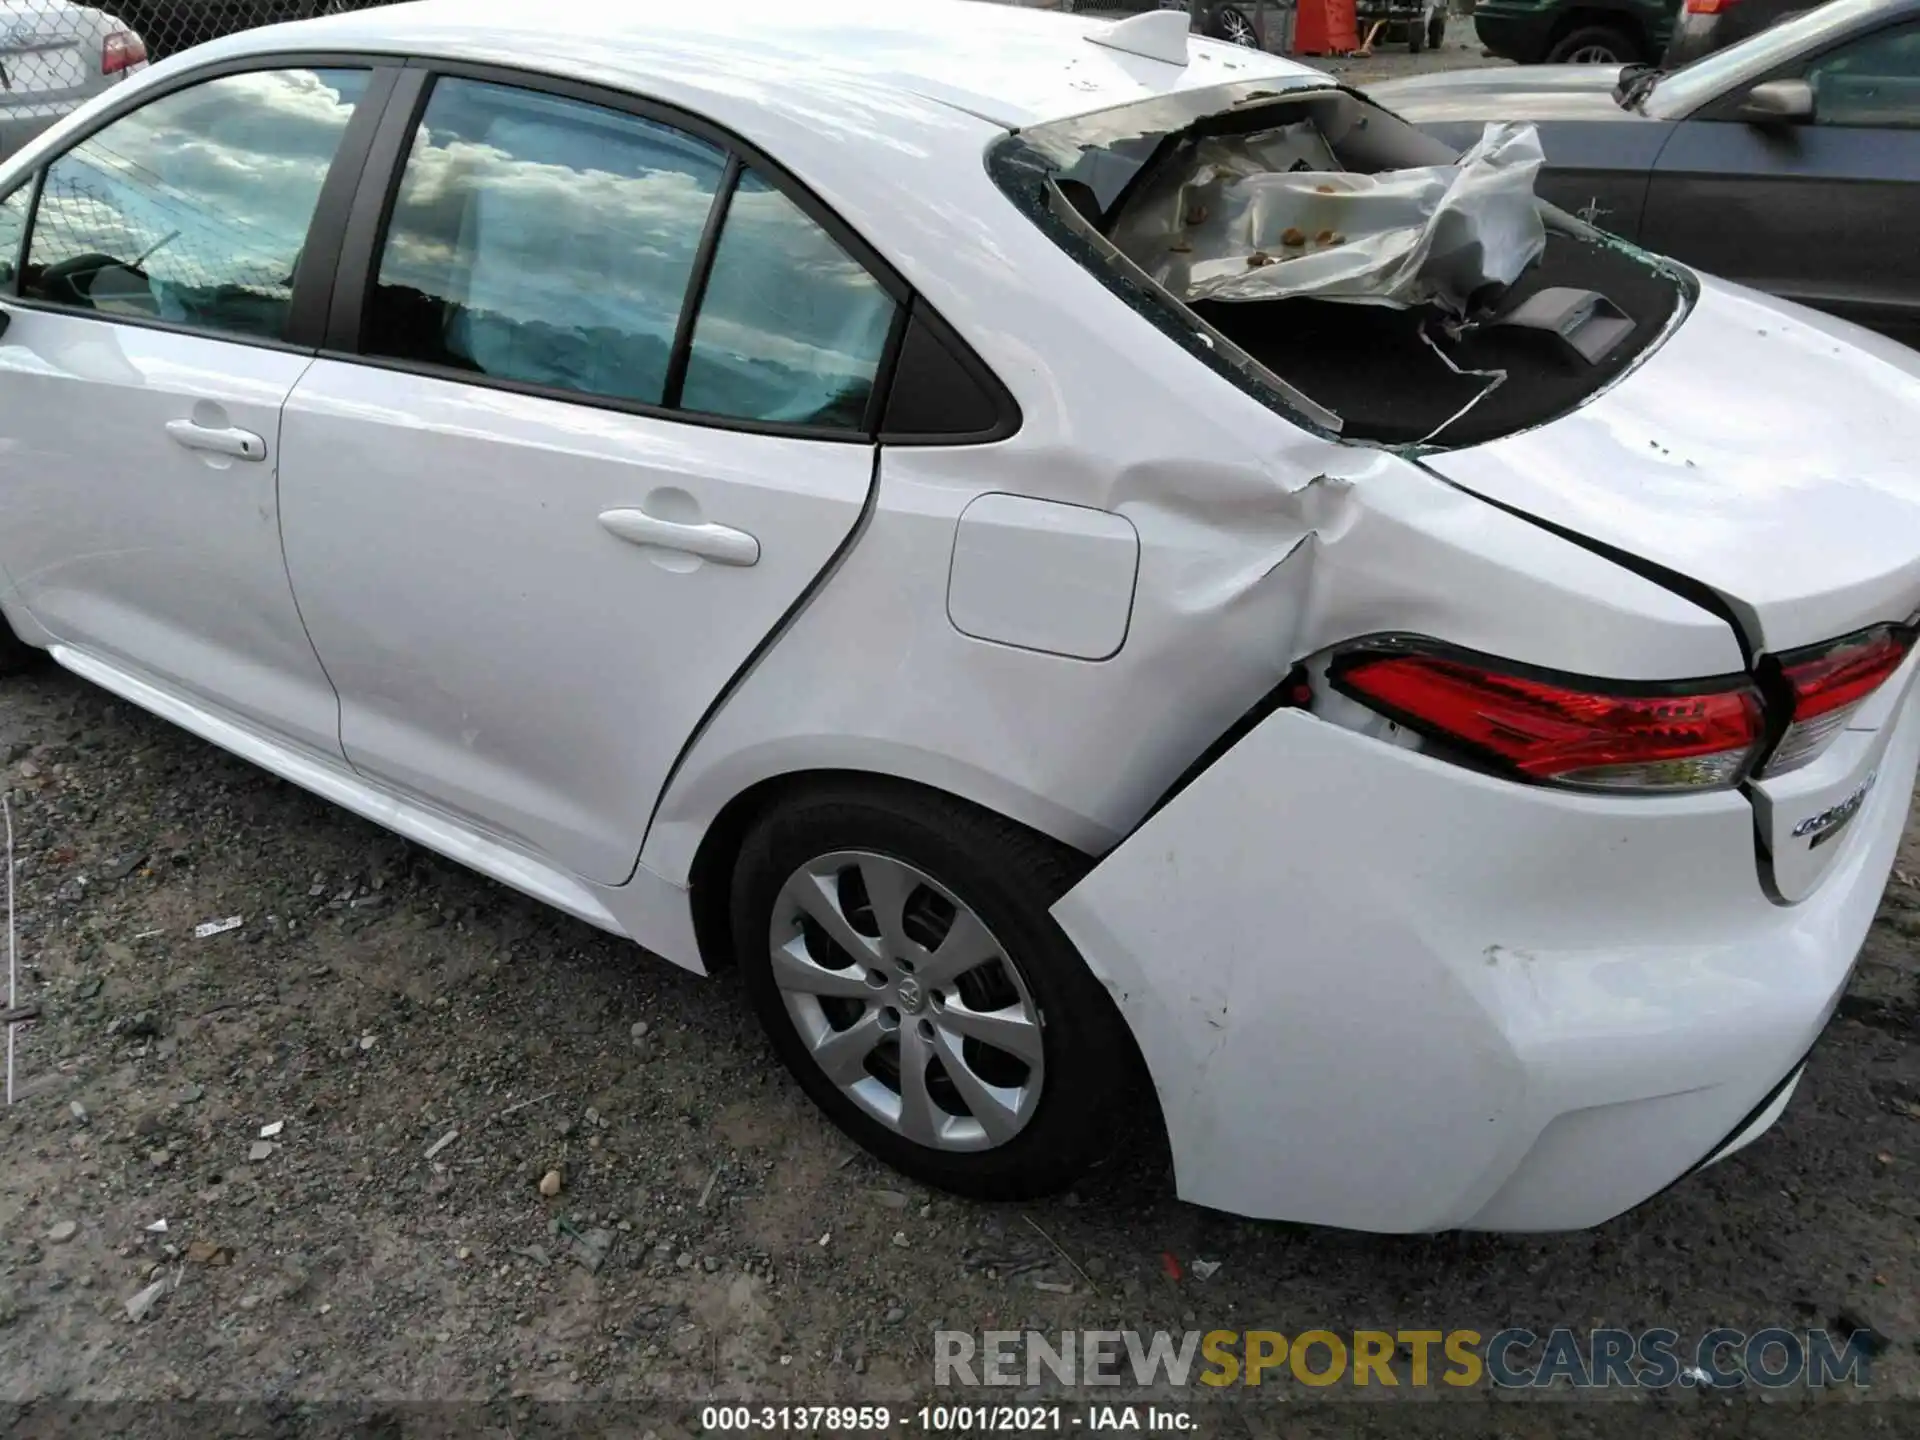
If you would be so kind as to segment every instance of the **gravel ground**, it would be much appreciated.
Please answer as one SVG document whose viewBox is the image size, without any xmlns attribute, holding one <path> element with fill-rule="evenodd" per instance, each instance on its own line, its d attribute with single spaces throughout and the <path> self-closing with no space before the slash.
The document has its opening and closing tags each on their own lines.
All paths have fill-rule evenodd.
<svg viewBox="0 0 1920 1440">
<path fill-rule="evenodd" d="M 1788 1116 L 1763 1142 L 1596 1232 L 1552 1238 L 1380 1238 L 1236 1220 L 1175 1201 L 1159 1154 L 1134 1155 L 1079 1194 L 1029 1206 L 987 1207 L 924 1192 L 858 1154 L 816 1116 L 773 1062 L 732 982 L 698 980 L 392 837 L 57 671 L 47 669 L 0 686 L 0 756 L 15 815 L 24 988 L 47 1014 L 21 1041 L 29 1098 L 0 1119 L 0 1399 L 650 1398 L 683 1405 L 718 1396 L 902 1399 L 927 1391 L 932 1329 L 1103 1327 L 1640 1327 L 1870 1326 L 1886 1341 L 1871 1396 L 1920 1392 L 1914 1344 L 1920 1051 L 1915 1045 L 1918 833 L 1912 832 L 1855 984 Z M 124 1304 L 158 1278 L 170 1287 L 139 1324 Z M 233 916 L 238 928 L 195 939 L 196 923 Z M 1663 1401 L 1631 1409 L 1686 1417 L 1686 1405 Z"/>
<path fill-rule="evenodd" d="M 1867 1405 L 1839 1392 L 1818 1407 L 1819 1430 L 1907 1430 L 1920 1389 L 1916 1168 L 1920 1161 L 1919 831 L 1911 830 L 1855 983 L 1787 1117 L 1762 1143 L 1595 1232 L 1551 1238 L 1373 1237 L 1230 1219 L 1174 1200 L 1160 1153 L 1130 1155 L 1077 1194 L 1030 1206 L 984 1207 L 929 1193 L 876 1166 L 822 1122 L 778 1069 L 731 980 L 701 981 L 398 840 L 54 670 L 0 686 L 0 775 L 15 812 L 24 990 L 47 1011 L 20 1043 L 28 1097 L 0 1120 L 0 1404 L 0 1432 L 64 1400 L 268 1402 L 276 1435 L 322 1430 L 339 1418 L 319 1402 L 473 1401 L 495 1434 L 529 1434 L 529 1401 L 616 1400 L 632 1435 L 689 1433 L 701 1401 L 732 1397 L 905 1402 L 930 1393 L 930 1332 L 950 1328 L 1476 1328 L 1578 1326 L 1870 1329 L 1879 1354 Z M 1600 1427 L 1750 1436 L 1783 1412 L 1686 1394 L 1615 1404 L 1500 1406 L 1502 1434 L 1593 1433 Z M 1285 1410 L 1285 1434 L 1405 1433 L 1413 1424 L 1475 1435 L 1494 1429 L 1484 1405 L 1346 1405 Z M 156 1433 L 167 1416 L 214 1434 L 210 1409 L 80 1414 L 73 1433 Z M 1273 1408 L 1199 1405 L 1205 1433 L 1282 1434 Z M 1329 66 L 1362 82 L 1412 63 L 1398 54 Z M 1423 64 L 1482 63 L 1459 42 Z M 126 1303 L 159 1284 L 145 1319 L 130 1320 Z M 233 916 L 237 928 L 195 939 L 195 924 Z"/>
<path fill-rule="evenodd" d="M 1373 56 L 1348 58 L 1308 58 L 1304 62 L 1363 88 L 1370 82 L 1418 73 L 1479 67 L 1503 66 L 1510 63 L 1483 55 L 1478 40 L 1473 36 L 1471 17 L 1456 15 L 1449 17 L 1450 36 L 1440 49 L 1413 56 L 1402 45 L 1384 44 Z"/>
</svg>

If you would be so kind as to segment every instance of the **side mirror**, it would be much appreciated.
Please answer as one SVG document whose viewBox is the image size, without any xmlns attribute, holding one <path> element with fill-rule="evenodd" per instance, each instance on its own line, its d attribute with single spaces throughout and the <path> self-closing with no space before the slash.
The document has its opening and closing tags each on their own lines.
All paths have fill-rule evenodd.
<svg viewBox="0 0 1920 1440">
<path fill-rule="evenodd" d="M 1741 118 L 1759 124 L 1799 123 L 1813 120 L 1815 108 L 1813 91 L 1808 81 L 1796 79 L 1781 79 L 1758 83 L 1748 92 L 1740 108 Z"/>
</svg>

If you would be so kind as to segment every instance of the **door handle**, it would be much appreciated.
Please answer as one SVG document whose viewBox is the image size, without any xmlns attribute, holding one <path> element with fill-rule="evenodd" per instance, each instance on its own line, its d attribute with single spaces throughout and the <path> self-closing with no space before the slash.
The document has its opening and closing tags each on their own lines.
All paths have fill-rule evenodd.
<svg viewBox="0 0 1920 1440">
<path fill-rule="evenodd" d="M 664 520 L 637 509 L 612 509 L 597 516 L 601 526 L 620 539 L 633 543 L 681 551 L 731 566 L 751 566 L 757 563 L 761 551 L 757 539 L 747 532 L 714 523 L 683 523 Z"/>
<path fill-rule="evenodd" d="M 252 461 L 262 461 L 266 455 L 266 446 L 262 436 L 236 427 L 206 427 L 188 419 L 166 421 L 165 430 L 174 441 L 186 448 L 231 456 Z"/>
</svg>

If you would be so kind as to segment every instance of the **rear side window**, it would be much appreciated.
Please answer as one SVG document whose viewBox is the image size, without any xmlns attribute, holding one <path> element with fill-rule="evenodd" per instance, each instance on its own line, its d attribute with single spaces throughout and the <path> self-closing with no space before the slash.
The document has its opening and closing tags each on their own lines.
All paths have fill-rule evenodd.
<svg viewBox="0 0 1920 1440">
<path fill-rule="evenodd" d="M 664 123 L 570 98 L 464 78 L 436 80 L 401 178 L 363 328 L 364 352 L 514 384 L 762 424 L 864 430 L 897 303 L 862 264 L 765 177 L 734 161 L 725 148 Z"/>
<path fill-rule="evenodd" d="M 868 272 L 788 198 L 751 171 L 743 171 L 730 204 L 693 331 L 681 403 L 688 410 L 743 419 L 855 429 L 862 427 L 894 314 L 894 302 Z"/>
<path fill-rule="evenodd" d="M 577 101 L 483 82 L 443 78 L 435 84 L 402 177 L 367 319 L 368 352 L 516 382 L 647 404 L 662 403 L 680 315 L 703 233 L 728 160 L 720 148 L 666 125 Z"/>
<path fill-rule="evenodd" d="M 323 183 L 353 112 L 370 79 L 366 70 L 288 69 L 225 76 L 169 93 L 106 126 L 51 163 L 46 172 L 21 287 L 22 297 L 117 318 L 164 321 L 226 335 L 278 339 L 284 332 L 297 266 Z"/>
</svg>

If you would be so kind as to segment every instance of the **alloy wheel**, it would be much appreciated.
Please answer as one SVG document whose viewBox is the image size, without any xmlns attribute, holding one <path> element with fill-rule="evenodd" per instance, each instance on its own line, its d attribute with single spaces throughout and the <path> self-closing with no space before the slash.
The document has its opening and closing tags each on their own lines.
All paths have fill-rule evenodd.
<svg viewBox="0 0 1920 1440">
<path fill-rule="evenodd" d="M 1622 63 L 1621 57 L 1610 47 L 1602 43 L 1597 43 L 1578 47 L 1566 57 L 1567 63 L 1605 65 Z"/>
<path fill-rule="evenodd" d="M 841 851 L 820 856 L 797 869 L 782 886 L 772 911 L 769 939 L 773 978 L 788 1016 L 820 1070 L 864 1113 L 909 1141 L 943 1151 L 976 1151 L 1003 1146 L 1025 1128 L 1037 1109 L 1045 1077 L 1041 1014 L 1017 968 L 975 912 L 925 873 L 901 861 L 868 851 Z"/>
<path fill-rule="evenodd" d="M 1218 12 L 1216 23 L 1218 37 L 1230 43 L 1246 48 L 1259 48 L 1259 38 L 1255 27 L 1243 12 L 1233 7 L 1225 7 Z"/>
</svg>

